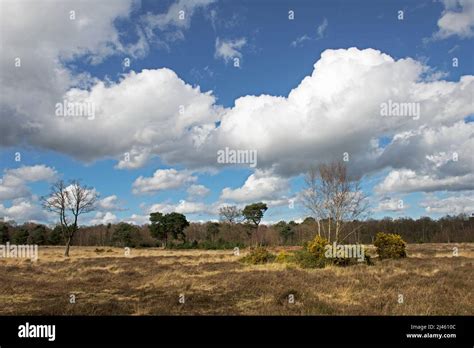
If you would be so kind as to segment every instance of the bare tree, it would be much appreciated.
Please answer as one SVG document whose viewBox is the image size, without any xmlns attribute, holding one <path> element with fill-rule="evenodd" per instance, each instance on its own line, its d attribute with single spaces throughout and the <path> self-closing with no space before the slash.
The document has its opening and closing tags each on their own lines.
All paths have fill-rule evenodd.
<svg viewBox="0 0 474 348">
<path fill-rule="evenodd" d="M 231 224 L 235 223 L 242 216 L 242 212 L 235 206 L 224 206 L 219 209 L 220 220 Z"/>
<path fill-rule="evenodd" d="M 73 180 L 67 187 L 63 181 L 59 180 L 51 186 L 50 194 L 42 198 L 42 204 L 44 208 L 58 215 L 62 232 L 66 242 L 65 256 L 69 258 L 69 251 L 74 235 L 78 229 L 78 219 L 80 215 L 93 211 L 98 197 L 97 193 L 91 188 L 81 185 L 78 180 Z"/>
<path fill-rule="evenodd" d="M 347 226 L 346 222 L 359 220 L 365 218 L 368 208 L 368 204 L 360 188 L 360 179 L 350 178 L 347 173 L 347 168 L 342 162 L 334 162 L 329 164 L 321 164 L 318 168 L 318 173 L 312 168 L 308 173 L 306 179 L 306 188 L 303 192 L 302 199 L 305 206 L 315 217 L 318 222 L 318 233 L 321 233 L 319 220 L 327 220 L 328 229 L 327 234 L 323 225 L 323 232 L 327 236 L 329 241 L 332 241 L 331 228 L 335 224 L 334 237 L 335 242 L 341 242 L 350 235 L 355 232 L 361 227 L 357 226 L 351 231 L 346 231 Z"/>
<path fill-rule="evenodd" d="M 303 191 L 301 196 L 302 202 L 305 207 L 315 219 L 317 223 L 318 227 L 318 235 L 321 236 L 321 226 L 320 219 L 324 218 L 325 214 L 323 210 L 323 204 L 322 195 L 319 191 L 318 180 L 317 182 L 318 176 L 317 170 L 312 166 L 305 177 L 305 183 L 306 187 Z"/>
</svg>

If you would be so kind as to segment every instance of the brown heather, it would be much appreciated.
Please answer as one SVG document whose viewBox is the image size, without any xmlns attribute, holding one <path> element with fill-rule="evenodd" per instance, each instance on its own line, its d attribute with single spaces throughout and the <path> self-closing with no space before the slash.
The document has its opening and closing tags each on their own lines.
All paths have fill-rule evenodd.
<svg viewBox="0 0 474 348">
<path fill-rule="evenodd" d="M 473 289 L 474 285 L 474 243 L 455 244 L 407 244 L 407 258 L 395 260 L 375 260 L 375 266 L 360 265 L 345 267 L 330 266 L 323 269 L 303 269 L 283 263 L 272 263 L 253 266 L 238 261 L 241 257 L 235 255 L 230 251 L 131 249 L 131 257 L 125 257 L 121 248 L 72 247 L 70 260 L 63 257 L 64 247 L 40 247 L 39 260 L 35 263 L 28 260 L 0 259 L 0 315 L 184 315 L 188 314 L 215 315 L 474 315 Z M 69 304 L 69 294 L 76 294 L 76 304 Z M 459 247 L 459 257 L 453 257 L 452 247 Z M 289 294 L 295 295 L 295 304 L 288 304 Z M 185 295 L 185 305 L 178 302 L 180 293 Z M 398 294 L 403 294 L 404 304 L 398 304 Z M 275 253 L 289 248 L 272 248 Z M 370 246 L 371 256 L 376 254 Z"/>
</svg>

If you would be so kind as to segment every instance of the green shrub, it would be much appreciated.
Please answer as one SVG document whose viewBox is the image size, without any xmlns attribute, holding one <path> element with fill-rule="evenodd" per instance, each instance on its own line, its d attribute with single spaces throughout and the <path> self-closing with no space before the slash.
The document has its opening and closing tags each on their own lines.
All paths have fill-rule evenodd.
<svg viewBox="0 0 474 348">
<path fill-rule="evenodd" d="M 276 262 L 281 263 L 288 263 L 295 262 L 295 257 L 293 253 L 289 253 L 285 251 L 282 251 L 278 253 L 275 259 Z"/>
<path fill-rule="evenodd" d="M 305 268 L 322 268 L 326 266 L 330 262 L 325 256 L 326 249 L 324 248 L 330 243 L 323 237 L 316 235 L 314 239 L 307 243 L 304 249 L 294 253 L 294 260 L 300 267 Z"/>
<path fill-rule="evenodd" d="M 374 243 L 374 247 L 375 246 L 380 259 L 395 258 L 402 258 L 406 257 L 406 244 L 403 240 L 400 235 L 396 234 L 377 233 Z"/>
<path fill-rule="evenodd" d="M 252 264 L 263 264 L 271 262 L 275 260 L 276 256 L 268 251 L 268 250 L 262 247 L 257 247 L 255 248 L 251 248 L 250 253 L 241 259 L 242 262 Z"/>
<path fill-rule="evenodd" d="M 301 267 L 304 268 L 324 268 L 329 261 L 325 258 L 317 255 L 308 251 L 307 249 L 303 249 L 303 250 L 296 251 L 294 254 L 294 259 L 297 264 Z"/>
</svg>

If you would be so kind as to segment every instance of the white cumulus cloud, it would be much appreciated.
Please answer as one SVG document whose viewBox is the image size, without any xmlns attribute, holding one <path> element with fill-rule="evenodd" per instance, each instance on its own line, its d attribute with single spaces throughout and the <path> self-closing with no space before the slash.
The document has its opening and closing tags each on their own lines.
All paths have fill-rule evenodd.
<svg viewBox="0 0 474 348">
<path fill-rule="evenodd" d="M 152 177 L 145 177 L 141 176 L 136 179 L 132 185 L 133 189 L 132 188 L 133 193 L 138 194 L 147 194 L 156 192 L 161 190 L 176 189 L 188 184 L 193 183 L 197 180 L 197 177 L 192 175 L 189 171 L 178 171 L 175 169 L 160 169 L 155 171 Z"/>
</svg>

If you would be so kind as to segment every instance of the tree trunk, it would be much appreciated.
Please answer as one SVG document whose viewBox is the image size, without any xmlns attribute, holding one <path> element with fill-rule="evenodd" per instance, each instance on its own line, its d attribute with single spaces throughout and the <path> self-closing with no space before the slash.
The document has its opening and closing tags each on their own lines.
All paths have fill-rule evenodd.
<svg viewBox="0 0 474 348">
<path fill-rule="evenodd" d="M 73 237 L 69 236 L 66 243 L 66 247 L 64 256 L 67 257 L 69 257 L 69 252 L 72 239 L 72 238 Z"/>
<path fill-rule="evenodd" d="M 328 241 L 331 242 L 331 219 L 329 216 L 328 223 L 328 237 L 329 237 Z"/>
</svg>

